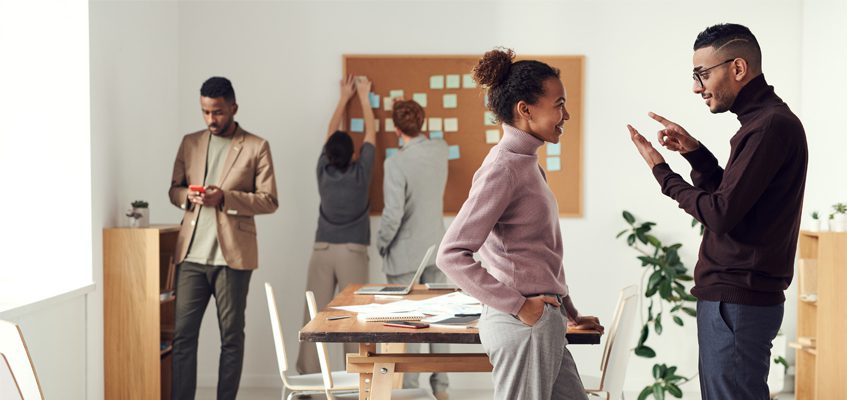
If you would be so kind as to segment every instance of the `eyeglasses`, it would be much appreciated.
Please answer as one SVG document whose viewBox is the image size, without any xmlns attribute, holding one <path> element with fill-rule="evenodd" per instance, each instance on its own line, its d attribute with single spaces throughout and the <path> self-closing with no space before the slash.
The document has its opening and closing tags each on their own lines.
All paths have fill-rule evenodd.
<svg viewBox="0 0 847 400">
<path fill-rule="evenodd" d="M 722 65 L 726 64 L 735 60 L 735 58 L 733 58 L 707 68 L 703 69 L 693 72 L 692 76 L 694 81 L 698 84 L 699 88 L 704 88 L 704 86 L 701 75 L 706 72 Z"/>
</svg>

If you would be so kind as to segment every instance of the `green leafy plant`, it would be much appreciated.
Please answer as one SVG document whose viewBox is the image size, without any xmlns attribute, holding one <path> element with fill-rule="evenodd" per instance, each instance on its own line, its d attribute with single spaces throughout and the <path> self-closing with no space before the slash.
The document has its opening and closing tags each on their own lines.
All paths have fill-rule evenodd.
<svg viewBox="0 0 847 400">
<path fill-rule="evenodd" d="M 781 365 L 784 367 L 784 374 L 787 374 L 787 371 L 789 366 L 786 359 L 782 356 L 779 356 L 774 358 L 773 362 L 776 364 Z"/>
<path fill-rule="evenodd" d="M 148 208 L 149 205 L 148 202 L 141 200 L 136 200 L 131 203 L 131 206 L 134 208 Z"/>
<path fill-rule="evenodd" d="M 816 211 L 814 211 L 811 216 L 813 220 L 818 221 L 820 216 L 818 212 Z"/>
<path fill-rule="evenodd" d="M 684 326 L 684 317 L 696 317 L 696 310 L 693 303 L 698 299 L 688 293 L 684 282 L 694 281 L 679 256 L 680 243 L 666 245 L 652 233 L 655 222 L 639 223 L 629 211 L 623 211 L 623 217 L 629 227 L 618 233 L 617 238 L 625 237 L 627 245 L 640 254 L 637 258 L 644 270 L 641 279 L 645 298 L 649 301 L 646 308 L 647 314 L 645 319 L 643 304 L 641 316 L 642 324 L 641 334 L 634 351 L 637 356 L 648 358 L 656 358 L 656 351 L 646 344 L 652 330 L 657 335 L 661 335 L 664 330 L 661 318 L 670 319 L 678 326 Z M 664 400 L 666 393 L 681 399 L 683 391 L 678 387 L 692 379 L 677 375 L 677 367 L 658 363 L 653 366 L 654 383 L 644 388 L 637 399 L 643 400 L 651 396 L 658 400 Z M 696 227 L 698 223 L 695 219 L 691 227 Z M 700 229 L 701 235 L 705 228 L 701 225 Z"/>
<path fill-rule="evenodd" d="M 847 214 L 847 204 L 843 203 L 837 203 L 832 206 L 835 215 L 836 214 Z"/>
</svg>

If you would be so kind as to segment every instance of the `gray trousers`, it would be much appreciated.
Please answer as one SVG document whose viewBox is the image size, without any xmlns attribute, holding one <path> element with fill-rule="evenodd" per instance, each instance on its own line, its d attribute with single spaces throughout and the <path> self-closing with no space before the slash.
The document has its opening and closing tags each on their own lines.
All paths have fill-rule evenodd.
<svg viewBox="0 0 847 400">
<path fill-rule="evenodd" d="M 245 335 L 245 312 L 250 278 L 253 271 L 232 269 L 226 266 L 212 266 L 183 261 L 178 267 L 176 280 L 175 329 L 173 345 L 173 384 L 172 399 L 177 400 L 190 400 L 195 398 L 197 371 L 197 353 L 200 325 L 211 296 L 215 297 L 221 342 L 217 392 L 217 400 L 235 399 L 239 388 L 243 362 Z"/>
<path fill-rule="evenodd" d="M 447 279 L 443 272 L 434 265 L 426 266 L 419 283 L 445 283 Z M 447 390 L 449 384 L 449 380 L 446 373 L 433 373 L 430 377 L 430 384 L 433 392 L 442 392 Z M 387 275 L 387 282 L 391 284 L 399 284 L 408 285 L 409 281 L 414 277 L 415 271 L 409 273 L 398 275 Z M 419 373 L 404 373 L 403 388 L 419 388 Z M 449 344 L 443 343 L 430 343 L 430 353 L 449 353 Z M 416 343 L 406 343 L 406 353 L 416 353 L 420 352 L 420 344 Z"/>
<path fill-rule="evenodd" d="M 783 304 L 772 306 L 754 306 L 699 300 L 697 306 L 697 314 L 701 395 L 703 400 L 766 400 L 770 397 L 767 380 L 771 363 L 770 358 L 772 343 L 781 325 L 783 317 Z"/>
<path fill-rule="evenodd" d="M 336 289 L 341 290 L 351 284 L 367 282 L 369 257 L 367 253 L 367 246 L 353 243 L 335 244 L 323 242 L 318 242 L 314 245 L 308 269 L 306 289 L 314 293 L 318 310 L 325 308 L 335 295 Z M 320 369 L 315 343 L 302 341 L 299 345 L 299 353 L 296 368 L 300 374 L 319 373 Z M 344 353 L 358 353 L 358 343 L 344 343 Z M 303 325 L 305 326 L 311 319 L 308 312 L 308 308 L 304 305 Z M 346 365 L 335 361 L 332 365 Z"/>
<path fill-rule="evenodd" d="M 566 329 L 567 320 L 564 310 L 546 303 L 543 314 L 534 326 L 528 326 L 514 316 L 484 305 L 479 325 L 481 343 L 493 366 L 494 400 L 586 400 L 587 396 L 572 356 L 567 348 Z"/>
</svg>

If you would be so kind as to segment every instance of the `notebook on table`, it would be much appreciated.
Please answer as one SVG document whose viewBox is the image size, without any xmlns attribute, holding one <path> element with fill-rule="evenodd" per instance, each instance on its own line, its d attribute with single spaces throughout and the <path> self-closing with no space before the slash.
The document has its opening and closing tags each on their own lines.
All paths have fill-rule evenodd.
<svg viewBox="0 0 847 400">
<path fill-rule="evenodd" d="M 354 292 L 354 294 L 361 295 L 383 295 L 387 294 L 404 295 L 410 293 L 413 287 L 419 280 L 422 274 L 429 262 L 437 247 L 436 245 L 432 245 L 428 249 L 423 258 L 413 278 L 406 287 L 390 286 L 364 286 Z"/>
<path fill-rule="evenodd" d="M 361 321 L 370 322 L 401 321 L 418 321 L 424 318 L 424 314 L 416 312 L 392 313 L 387 312 L 383 313 L 359 313 L 356 318 Z"/>
</svg>

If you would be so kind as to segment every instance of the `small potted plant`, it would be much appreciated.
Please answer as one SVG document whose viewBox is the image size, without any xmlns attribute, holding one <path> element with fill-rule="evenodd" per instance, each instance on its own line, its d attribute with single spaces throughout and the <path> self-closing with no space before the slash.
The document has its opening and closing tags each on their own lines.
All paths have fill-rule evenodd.
<svg viewBox="0 0 847 400">
<path fill-rule="evenodd" d="M 830 228 L 831 231 L 839 232 L 843 232 L 847 231 L 847 204 L 843 203 L 838 203 L 833 206 L 833 214 L 831 215 Z"/>
<path fill-rule="evenodd" d="M 129 226 L 135 228 L 144 228 L 149 226 L 149 205 L 146 201 L 138 200 L 131 203 L 132 208 L 126 213 L 129 221 Z"/>
<path fill-rule="evenodd" d="M 815 211 L 811 214 L 812 221 L 811 228 L 810 226 L 811 231 L 816 231 L 816 232 L 821 230 L 821 224 L 819 212 Z"/>
</svg>

